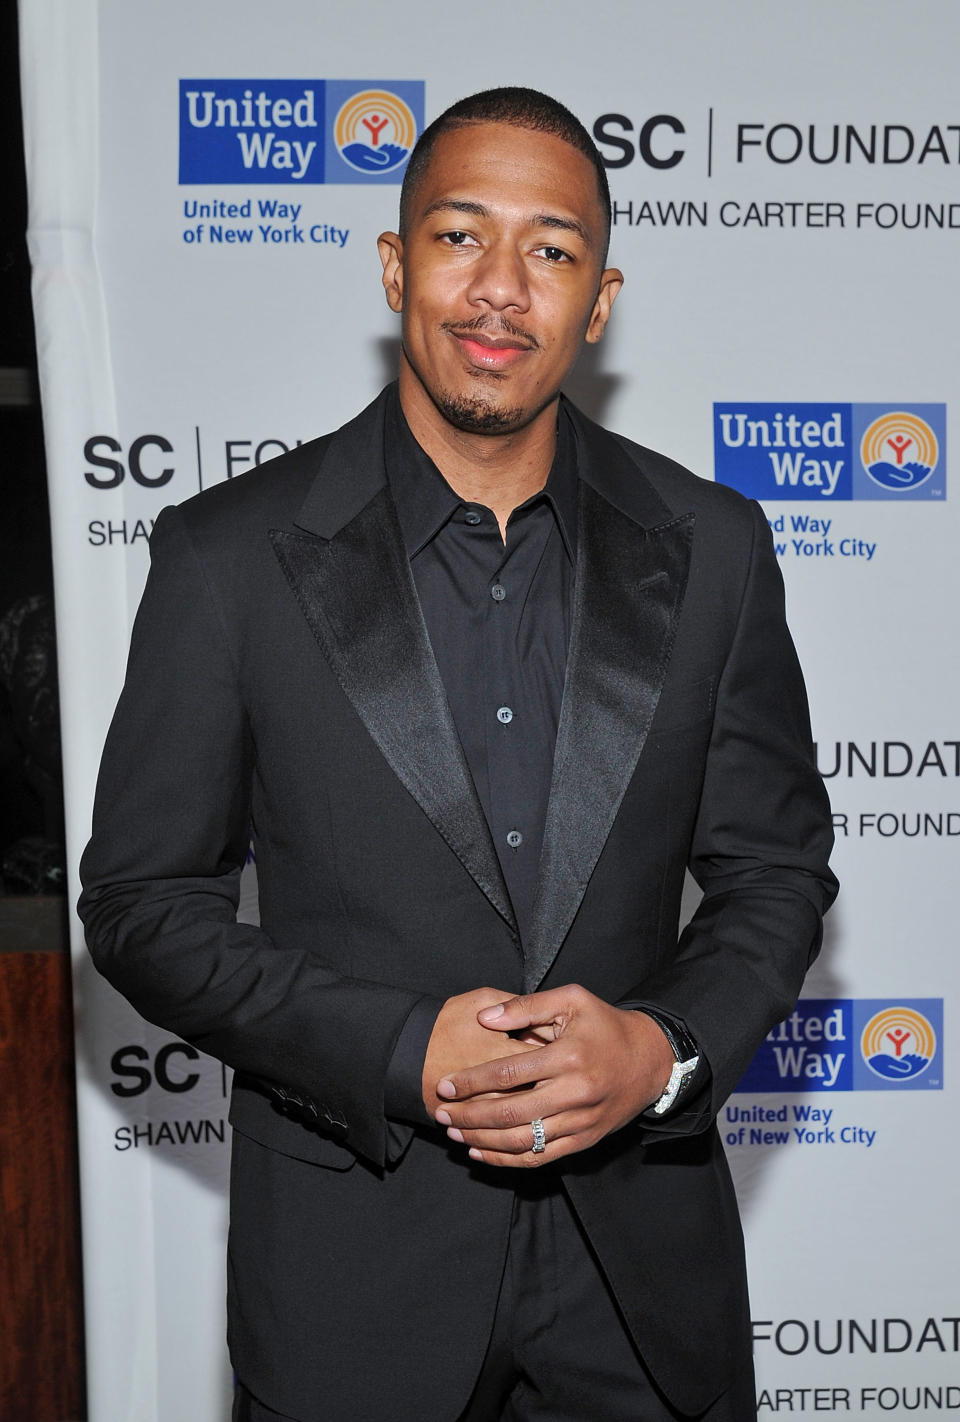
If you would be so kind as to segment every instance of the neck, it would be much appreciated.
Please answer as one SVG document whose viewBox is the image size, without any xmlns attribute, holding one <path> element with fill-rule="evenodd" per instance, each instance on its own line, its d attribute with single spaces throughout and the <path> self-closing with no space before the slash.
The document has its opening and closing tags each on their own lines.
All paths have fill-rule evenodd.
<svg viewBox="0 0 960 1422">
<path fill-rule="evenodd" d="M 554 459 L 558 395 L 523 428 L 506 434 L 479 434 L 462 431 L 444 419 L 404 357 L 401 362 L 399 389 L 401 407 L 413 435 L 458 496 L 464 501 L 482 504 L 495 514 L 504 540 L 508 520 L 513 510 L 545 486 Z"/>
</svg>

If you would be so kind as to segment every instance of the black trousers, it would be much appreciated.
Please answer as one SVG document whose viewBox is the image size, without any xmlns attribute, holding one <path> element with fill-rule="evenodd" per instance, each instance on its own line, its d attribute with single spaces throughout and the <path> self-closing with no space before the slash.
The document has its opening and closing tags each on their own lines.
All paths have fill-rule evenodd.
<svg viewBox="0 0 960 1422">
<path fill-rule="evenodd" d="M 624 1324 L 603 1275 L 557 1177 L 545 1169 L 521 1178 L 515 1197 L 509 1245 L 492 1332 L 483 1365 L 467 1407 L 458 1416 L 408 1417 L 394 1398 L 385 1406 L 384 1421 L 399 1422 L 677 1422 L 685 1417 L 670 1407 L 650 1378 Z M 746 1357 L 733 1388 L 701 1416 L 698 1422 L 749 1422 L 756 1417 L 752 1362 Z M 260 1403 L 238 1382 L 233 1422 L 354 1422 L 349 1418 L 332 1416 L 318 1397 L 316 1411 L 308 1417 L 289 1419 Z"/>
</svg>

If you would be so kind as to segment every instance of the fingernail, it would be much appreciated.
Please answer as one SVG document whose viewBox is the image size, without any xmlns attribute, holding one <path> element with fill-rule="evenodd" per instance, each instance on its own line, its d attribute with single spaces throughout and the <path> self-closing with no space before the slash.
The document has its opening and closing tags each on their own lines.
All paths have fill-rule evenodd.
<svg viewBox="0 0 960 1422">
<path fill-rule="evenodd" d="M 447 1132 L 448 1137 L 452 1140 L 458 1143 L 464 1143 L 464 1138 L 460 1130 L 454 1127 L 450 1127 Z"/>
<path fill-rule="evenodd" d="M 483 1009 L 478 1016 L 486 1020 L 494 1020 L 505 1012 L 505 1008 L 503 1003 Z"/>
<path fill-rule="evenodd" d="M 442 1097 L 451 1098 L 456 1097 L 456 1089 L 452 1081 L 444 1079 L 439 1082 L 437 1088 L 437 1094 Z"/>
<path fill-rule="evenodd" d="M 482 1163 L 483 1159 L 482 1153 L 477 1148 L 471 1148 L 469 1151 L 469 1157 L 474 1160 Z"/>
<path fill-rule="evenodd" d="M 435 1113 L 435 1121 L 445 1127 L 451 1125 L 451 1118 L 445 1110 L 441 1109 Z"/>
</svg>

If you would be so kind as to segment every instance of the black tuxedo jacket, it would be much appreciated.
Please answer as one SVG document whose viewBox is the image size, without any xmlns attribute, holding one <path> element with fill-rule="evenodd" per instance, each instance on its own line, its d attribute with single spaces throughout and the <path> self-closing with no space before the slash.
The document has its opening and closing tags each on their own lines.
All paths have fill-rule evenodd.
<svg viewBox="0 0 960 1422">
<path fill-rule="evenodd" d="M 747 1319 L 741 1236 L 731 1182 L 712 1120 L 766 1032 L 792 1009 L 836 886 L 826 864 L 831 838 L 826 797 L 813 765 L 804 688 L 784 619 L 782 585 L 761 509 L 573 413 L 581 488 L 574 614 L 533 931 L 521 950 L 509 896 L 438 676 L 383 468 L 383 397 L 342 430 L 160 514 L 123 692 L 104 753 L 91 842 L 83 859 L 81 911 L 95 963 L 145 1016 L 234 1066 L 229 1333 L 235 1369 L 255 1394 L 284 1414 L 352 1418 L 454 1419 L 465 1403 L 487 1342 L 506 1244 L 516 1172 L 477 1167 L 437 1129 L 395 1126 L 384 1118 L 384 1073 L 412 1004 L 488 985 L 507 992 L 579 982 L 606 1000 L 656 1003 L 686 1023 L 709 1062 L 708 1080 L 675 1116 L 654 1125 L 639 1121 L 558 1168 L 650 1370 L 677 1407 L 696 1413 L 724 1389 Z M 258 870 L 262 926 L 238 925 L 234 911 L 252 823 Z M 700 909 L 678 938 L 681 891 L 687 865 L 704 891 Z"/>
</svg>

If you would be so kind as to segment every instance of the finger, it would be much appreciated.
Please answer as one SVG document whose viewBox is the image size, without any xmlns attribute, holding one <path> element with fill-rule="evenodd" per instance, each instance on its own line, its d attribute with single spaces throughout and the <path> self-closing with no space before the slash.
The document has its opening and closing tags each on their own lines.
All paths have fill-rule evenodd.
<svg viewBox="0 0 960 1422">
<path fill-rule="evenodd" d="M 540 1156 L 546 1154 L 549 1147 L 560 1148 L 564 1142 L 573 1143 L 572 1149 L 582 1149 L 589 1135 L 589 1144 L 595 1139 L 590 1133 L 593 1122 L 582 1113 L 563 1113 L 557 1116 L 543 1118 L 546 1147 L 543 1152 L 533 1152 L 534 1135 L 531 1121 L 513 1130 L 479 1130 L 462 1132 L 461 1144 L 467 1146 L 472 1156 L 473 1150 L 479 1150 L 486 1159 L 487 1154 L 518 1156 L 528 1153 Z"/>
<path fill-rule="evenodd" d="M 543 1152 L 535 1154 L 531 1149 L 518 1153 L 510 1153 L 489 1149 L 483 1150 L 478 1147 L 471 1147 L 468 1153 L 471 1160 L 479 1164 L 510 1169 L 535 1169 L 552 1163 L 593 1143 L 592 1139 L 584 1140 L 575 1135 L 561 1137 L 554 1141 L 548 1141 Z"/>
<path fill-rule="evenodd" d="M 545 1027 L 525 1029 L 520 1030 L 507 1039 L 531 1047 L 541 1047 L 555 1041 L 555 1035 L 551 1024 Z"/>
<path fill-rule="evenodd" d="M 476 1098 L 457 1106 L 451 1105 L 436 1112 L 435 1118 L 439 1124 L 462 1133 L 479 1130 L 502 1132 L 520 1129 L 529 1131 L 529 1123 L 536 1118 L 543 1119 L 570 1108 L 573 1103 L 566 1101 L 555 1102 L 549 1090 L 534 1089 L 529 1091 L 513 1091 L 494 1096 Z"/>
<path fill-rule="evenodd" d="M 501 1031 L 514 1031 L 553 1023 L 558 1015 L 565 1016 L 568 1005 L 566 990 L 561 988 L 539 993 L 518 996 L 480 1010 L 477 1015 L 479 1023 L 489 1028 Z"/>
<path fill-rule="evenodd" d="M 560 1069 L 562 1064 L 557 1056 L 552 1056 L 554 1044 L 533 1050 L 528 1050 L 449 1074 L 437 1083 L 436 1091 L 438 1096 L 447 1100 L 460 1100 L 493 1092 L 503 1092 L 531 1086 L 541 1079 L 547 1079 Z"/>
</svg>

